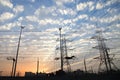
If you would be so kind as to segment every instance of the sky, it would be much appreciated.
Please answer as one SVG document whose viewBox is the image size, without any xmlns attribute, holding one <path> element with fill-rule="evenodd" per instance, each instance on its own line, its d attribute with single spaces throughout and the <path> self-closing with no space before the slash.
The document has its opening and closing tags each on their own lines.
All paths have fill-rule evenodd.
<svg viewBox="0 0 120 80">
<path fill-rule="evenodd" d="M 21 72 L 22 75 L 25 72 L 31 71 L 32 72 L 36 72 L 37 58 L 39 58 L 40 64 L 39 68 L 40 68 L 39 72 L 51 72 L 59 69 L 60 67 L 60 60 L 56 61 L 53 59 L 56 57 L 60 57 L 59 44 L 59 28 L 62 28 L 61 32 L 64 36 L 66 40 L 67 43 L 68 55 L 71 56 L 73 55 L 77 57 L 73 60 L 70 60 L 70 62 L 72 70 L 80 69 L 84 69 L 83 66 L 83 59 L 86 58 L 87 62 L 88 69 L 92 67 L 94 69 L 96 68 L 95 65 L 99 63 L 99 59 L 98 61 L 93 60 L 93 56 L 94 57 L 99 55 L 99 51 L 96 49 L 91 48 L 97 45 L 97 41 L 95 39 L 91 39 L 91 37 L 96 36 L 96 31 L 99 30 L 103 32 L 103 35 L 106 40 L 106 44 L 110 49 L 109 55 L 110 54 L 115 54 L 115 58 L 114 62 L 117 63 L 119 62 L 120 44 L 120 7 L 120 0 L 0 0 L 0 71 L 3 71 L 3 75 L 10 75 L 11 68 L 12 64 L 12 60 L 7 60 L 7 57 L 11 57 L 15 58 L 15 56 L 17 52 L 17 48 L 18 42 L 21 26 L 25 26 L 23 30 L 22 31 L 21 42 L 19 51 L 19 55 L 17 67 L 17 72 Z M 118 65 L 116 66 L 120 68 L 120 64 L 116 64 Z"/>
</svg>

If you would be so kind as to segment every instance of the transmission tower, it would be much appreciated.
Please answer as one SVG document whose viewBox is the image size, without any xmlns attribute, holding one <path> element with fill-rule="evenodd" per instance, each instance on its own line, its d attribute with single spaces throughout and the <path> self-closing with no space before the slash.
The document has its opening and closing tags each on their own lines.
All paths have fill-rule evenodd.
<svg viewBox="0 0 120 80">
<path fill-rule="evenodd" d="M 62 48 L 64 54 L 63 55 L 65 59 L 63 60 L 63 64 L 66 64 L 67 68 L 67 71 L 70 72 L 71 72 L 71 67 L 69 61 L 68 57 L 69 59 L 68 55 L 67 46 L 65 37 L 64 35 L 63 43 L 63 47 L 62 45 L 63 50 Z"/>
<path fill-rule="evenodd" d="M 63 28 L 59 28 L 60 34 L 60 40 L 59 38 L 60 42 L 60 52 L 61 56 L 60 54 L 61 58 L 57 57 L 59 58 L 55 58 L 55 60 L 57 60 L 61 59 L 61 69 L 63 72 L 63 67 L 66 66 L 67 67 L 67 71 L 70 72 L 71 72 L 71 67 L 69 61 L 69 60 L 74 58 L 76 56 L 72 56 L 68 57 L 68 52 L 66 39 L 64 34 L 64 37 L 61 33 L 61 29 Z"/>
<path fill-rule="evenodd" d="M 101 70 L 101 66 L 104 64 L 106 68 L 106 71 L 108 71 L 112 70 L 111 65 L 111 63 L 114 67 L 115 66 L 111 59 L 110 58 L 108 52 L 110 50 L 107 46 L 106 48 L 105 40 L 107 40 L 103 37 L 102 32 L 103 31 L 96 31 L 96 36 L 92 37 L 92 39 L 97 39 L 98 45 L 99 46 L 92 47 L 98 49 L 99 49 L 100 55 L 100 57 L 98 57 L 100 60 L 100 62 L 98 70 L 99 72 Z"/>
</svg>

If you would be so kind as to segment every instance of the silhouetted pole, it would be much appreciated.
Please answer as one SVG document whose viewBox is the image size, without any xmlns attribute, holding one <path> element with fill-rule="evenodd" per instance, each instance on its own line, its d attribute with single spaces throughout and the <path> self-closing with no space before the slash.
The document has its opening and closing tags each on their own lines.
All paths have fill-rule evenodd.
<svg viewBox="0 0 120 80">
<path fill-rule="evenodd" d="M 84 66 L 85 72 L 87 72 L 86 61 L 84 57 Z"/>
<path fill-rule="evenodd" d="M 39 67 L 39 57 L 37 60 L 37 75 L 38 77 Z"/>
<path fill-rule="evenodd" d="M 22 30 L 24 27 L 25 26 L 21 26 L 20 34 L 18 44 L 16 56 L 15 62 L 14 75 L 15 78 L 17 64 L 18 57 L 19 51 L 20 42 L 21 38 Z"/>
<path fill-rule="evenodd" d="M 15 66 L 14 67 L 15 63 L 15 59 L 13 57 L 13 62 L 12 67 L 11 78 L 13 75 L 14 68 Z"/>
<path fill-rule="evenodd" d="M 60 34 L 60 48 L 61 60 L 61 69 L 63 72 L 63 59 L 62 48 L 61 35 L 61 29 L 63 28 L 59 28 Z"/>
<path fill-rule="evenodd" d="M 12 64 L 11 76 L 12 78 L 14 69 L 15 64 L 14 66 L 15 60 L 15 58 L 11 57 L 7 57 L 7 60 L 12 60 L 13 63 Z"/>
</svg>

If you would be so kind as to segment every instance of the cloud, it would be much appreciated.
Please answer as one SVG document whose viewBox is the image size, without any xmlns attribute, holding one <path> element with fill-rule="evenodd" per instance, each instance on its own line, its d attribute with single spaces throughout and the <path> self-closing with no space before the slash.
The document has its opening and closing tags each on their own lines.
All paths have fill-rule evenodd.
<svg viewBox="0 0 120 80">
<path fill-rule="evenodd" d="M 94 16 L 89 19 L 92 21 L 98 22 L 99 21 L 101 23 L 109 23 L 120 20 L 120 15 L 115 15 L 110 17 L 105 17 L 101 18 L 97 17 Z"/>
<path fill-rule="evenodd" d="M 87 20 L 88 19 L 88 15 L 86 14 L 80 14 L 82 15 L 77 15 L 79 16 L 71 20 L 74 22 L 75 22 L 82 19 L 86 19 Z"/>
<path fill-rule="evenodd" d="M 15 13 L 23 12 L 24 10 L 24 6 L 22 5 L 18 5 L 14 7 L 13 10 Z"/>
<path fill-rule="evenodd" d="M 102 3 L 97 3 L 96 5 L 96 9 L 102 9 L 104 7 Z"/>
<path fill-rule="evenodd" d="M 48 28 L 50 29 L 46 29 L 45 32 L 51 32 L 52 33 L 58 31 L 58 28 Z"/>
<path fill-rule="evenodd" d="M 9 12 L 6 12 L 0 15 L 0 22 L 4 22 L 6 20 L 12 19 L 15 15 L 14 14 Z"/>
<path fill-rule="evenodd" d="M 72 23 L 72 20 L 70 19 L 66 19 L 68 20 L 63 20 L 64 25 L 65 24 L 69 24 Z"/>
<path fill-rule="evenodd" d="M 39 8 L 35 10 L 34 14 L 37 16 L 38 16 L 38 18 L 50 17 L 54 17 L 52 16 L 56 15 L 56 10 L 57 10 L 55 6 L 49 7 L 42 6 L 40 7 Z"/>
<path fill-rule="evenodd" d="M 24 19 L 23 17 L 19 17 L 18 20 L 19 21 L 25 20 Z"/>
<path fill-rule="evenodd" d="M 30 1 L 34 3 L 35 1 L 36 0 L 32 0 Z"/>
<path fill-rule="evenodd" d="M 32 24 L 28 24 L 27 27 L 24 28 L 28 30 L 33 30 L 35 28 Z"/>
<path fill-rule="evenodd" d="M 0 0 L 0 4 L 2 4 L 4 6 L 11 8 L 13 8 L 13 5 L 10 1 L 12 0 Z"/>
<path fill-rule="evenodd" d="M 105 6 L 109 6 L 117 2 L 120 2 L 119 0 L 108 0 L 105 5 Z"/>
<path fill-rule="evenodd" d="M 48 7 L 43 6 L 37 9 L 36 10 L 34 13 L 36 16 L 43 15 L 40 17 L 44 16 L 42 17 L 46 16 L 44 17 L 54 17 L 55 15 L 55 17 L 61 14 L 62 15 L 66 15 L 67 16 L 68 15 L 73 16 L 77 14 L 76 11 L 70 8 L 63 7 L 59 8 L 56 8 L 56 6 Z"/>
<path fill-rule="evenodd" d="M 25 18 L 29 21 L 36 22 L 40 21 L 39 20 L 36 16 L 26 16 Z"/>
<path fill-rule="evenodd" d="M 49 25 L 47 24 L 56 25 L 54 24 L 60 25 L 61 24 L 59 20 L 55 20 L 50 18 L 47 18 L 49 19 L 39 20 L 39 24 L 44 25 Z"/>
<path fill-rule="evenodd" d="M 102 18 L 98 20 L 102 23 L 110 23 L 115 21 L 120 20 L 120 15 L 115 15 L 111 17 L 103 18 Z"/>
<path fill-rule="evenodd" d="M 77 11 L 79 11 L 83 10 L 88 7 L 88 8 L 91 12 L 94 8 L 94 2 L 90 1 L 88 2 L 80 3 L 77 5 L 76 6 Z"/>
<path fill-rule="evenodd" d="M 10 30 L 15 27 L 17 26 L 21 26 L 21 23 L 20 23 L 16 21 L 16 22 L 4 24 L 5 25 L 0 25 L 0 30 Z"/>
<path fill-rule="evenodd" d="M 61 2 L 67 3 L 75 1 L 73 0 L 61 0 Z M 59 1 L 60 0 L 58 0 L 58 1 Z"/>
<path fill-rule="evenodd" d="M 116 24 L 116 27 L 120 28 L 120 24 Z"/>
<path fill-rule="evenodd" d="M 78 20 L 81 19 L 88 19 L 88 15 L 84 14 L 78 16 Z"/>
<path fill-rule="evenodd" d="M 87 6 L 87 4 L 85 3 L 81 3 L 76 6 L 76 7 L 78 11 L 84 10 Z"/>
<path fill-rule="evenodd" d="M 54 0 L 57 5 L 58 6 L 62 6 L 66 3 L 71 3 L 75 1 L 73 0 Z"/>
<path fill-rule="evenodd" d="M 61 15 L 72 15 L 70 16 L 76 15 L 76 12 L 73 10 L 69 8 L 65 8 L 67 9 L 60 9 L 58 10 Z"/>
</svg>

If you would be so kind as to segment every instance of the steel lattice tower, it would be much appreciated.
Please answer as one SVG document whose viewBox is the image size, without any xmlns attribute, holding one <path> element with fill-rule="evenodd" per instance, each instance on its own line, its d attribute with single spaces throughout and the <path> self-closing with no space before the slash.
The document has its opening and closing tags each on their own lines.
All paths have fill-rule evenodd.
<svg viewBox="0 0 120 80">
<path fill-rule="evenodd" d="M 98 45 L 99 46 L 92 47 L 98 49 L 99 49 L 100 55 L 99 60 L 100 58 L 100 62 L 98 70 L 99 72 L 101 70 L 101 66 L 104 64 L 106 68 L 106 71 L 108 71 L 112 70 L 111 64 L 113 64 L 114 67 L 116 67 L 110 58 L 108 52 L 110 50 L 107 46 L 106 48 L 105 40 L 107 40 L 103 37 L 102 32 L 103 31 L 96 31 L 96 36 L 92 37 L 92 39 L 97 39 Z M 95 59 L 96 59 L 96 58 L 95 57 Z"/>
<path fill-rule="evenodd" d="M 60 34 L 60 39 L 59 37 L 60 43 L 60 49 L 59 47 L 60 51 L 60 58 L 55 58 L 55 60 L 56 60 L 60 59 L 61 61 L 61 69 L 63 72 L 63 67 L 65 67 L 66 65 L 67 71 L 67 72 L 71 72 L 71 67 L 69 61 L 69 60 L 74 58 L 76 56 L 73 56 L 69 57 L 68 54 L 67 43 L 65 38 L 65 34 L 64 37 L 61 33 L 61 29 L 63 28 L 59 28 Z"/>
<path fill-rule="evenodd" d="M 62 48 L 63 52 L 63 55 L 64 59 L 63 60 L 63 64 L 67 66 L 67 71 L 70 72 L 71 72 L 71 65 L 70 67 L 69 59 L 67 59 L 68 57 L 67 45 L 65 37 L 65 35 L 62 41 L 63 44 L 62 45 L 63 50 Z"/>
</svg>

